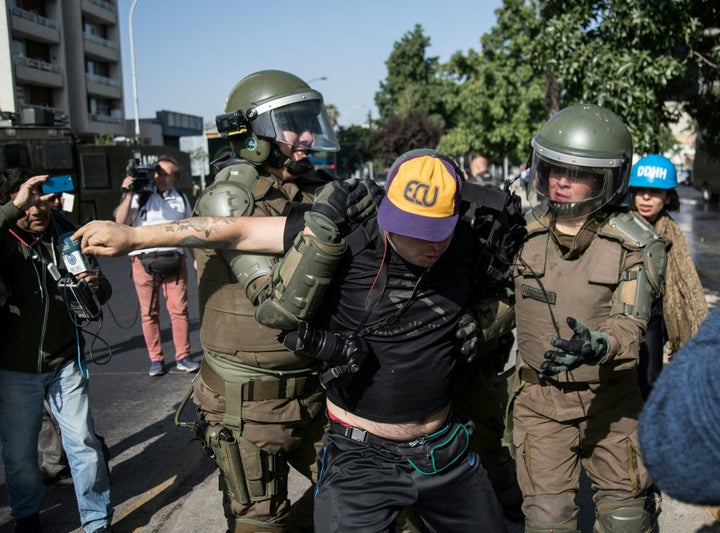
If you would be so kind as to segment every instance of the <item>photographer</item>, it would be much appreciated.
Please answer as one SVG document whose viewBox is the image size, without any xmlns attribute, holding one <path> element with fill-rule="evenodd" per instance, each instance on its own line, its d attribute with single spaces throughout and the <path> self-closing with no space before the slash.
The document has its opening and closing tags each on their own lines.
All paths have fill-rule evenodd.
<svg viewBox="0 0 720 533">
<path fill-rule="evenodd" d="M 61 213 L 51 210 L 50 195 L 43 195 L 39 189 L 48 176 L 32 176 L 27 169 L 8 169 L 0 173 L 0 276 L 7 288 L 6 300 L 0 309 L 3 341 L 0 351 L 0 430 L 9 504 L 18 532 L 40 532 L 41 528 L 38 511 L 44 495 L 43 481 L 38 462 L 37 445 L 44 399 L 62 430 L 64 449 L 70 465 L 82 526 L 87 533 L 109 531 L 112 514 L 108 473 L 100 442 L 95 435 L 93 418 L 90 412 L 88 382 L 83 370 L 84 337 L 80 333 L 78 320 L 68 308 L 67 296 L 59 286 L 59 282 L 70 277 L 61 258 L 60 236 L 74 229 L 74 224 Z M 76 276 L 87 283 L 102 304 L 110 298 L 111 288 L 92 258 L 88 258 L 90 269 Z"/>
<path fill-rule="evenodd" d="M 196 372 L 200 365 L 190 360 L 189 323 L 187 301 L 187 267 L 183 248 L 162 247 L 139 250 L 130 253 L 132 273 L 142 316 L 142 328 L 150 360 L 149 376 L 159 376 L 165 373 L 164 357 L 159 319 L 159 295 L 161 287 L 170 319 L 175 352 L 176 368 L 186 372 Z M 175 187 L 180 174 L 179 165 L 171 156 L 160 155 L 156 165 L 148 169 L 131 164 L 129 168 L 134 175 L 127 176 L 122 184 L 123 197 L 115 212 L 115 219 L 117 223 L 138 227 L 190 217 L 191 209 L 187 197 Z M 144 180 L 150 183 L 144 188 Z"/>
</svg>

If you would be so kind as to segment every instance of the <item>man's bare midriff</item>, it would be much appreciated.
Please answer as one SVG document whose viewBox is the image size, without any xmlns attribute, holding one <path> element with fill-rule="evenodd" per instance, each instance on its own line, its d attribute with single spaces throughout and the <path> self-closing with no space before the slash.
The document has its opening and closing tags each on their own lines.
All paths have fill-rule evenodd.
<svg viewBox="0 0 720 533">
<path fill-rule="evenodd" d="M 448 417 L 450 410 L 449 404 L 440 411 L 428 417 L 422 419 L 399 423 L 383 423 L 369 420 L 351 413 L 327 400 L 327 410 L 336 419 L 347 425 L 359 428 L 379 437 L 395 441 L 411 441 L 434 432 L 442 428 Z"/>
</svg>

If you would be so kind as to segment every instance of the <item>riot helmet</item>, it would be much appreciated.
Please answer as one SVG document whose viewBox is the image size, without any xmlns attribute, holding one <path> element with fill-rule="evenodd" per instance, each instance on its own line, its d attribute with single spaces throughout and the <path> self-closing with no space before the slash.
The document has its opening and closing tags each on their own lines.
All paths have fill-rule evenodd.
<svg viewBox="0 0 720 533">
<path fill-rule="evenodd" d="M 228 96 L 225 107 L 225 114 L 215 117 L 219 133 L 228 139 L 235 154 L 258 165 L 268 160 L 275 168 L 287 163 L 287 158 L 279 152 L 276 142 L 297 146 L 301 145 L 310 151 L 339 151 L 339 145 L 320 93 L 312 89 L 300 78 L 287 72 L 276 70 L 265 70 L 248 75 L 235 85 Z"/>
<path fill-rule="evenodd" d="M 559 111 L 548 120 L 532 141 L 533 150 L 530 170 L 531 197 L 534 202 L 533 209 L 540 211 L 546 206 L 556 218 L 570 219 L 586 217 L 607 205 L 614 205 L 622 201 L 627 191 L 632 153 L 632 140 L 624 123 L 616 114 L 600 106 L 589 104 L 581 104 L 567 107 Z"/>
</svg>

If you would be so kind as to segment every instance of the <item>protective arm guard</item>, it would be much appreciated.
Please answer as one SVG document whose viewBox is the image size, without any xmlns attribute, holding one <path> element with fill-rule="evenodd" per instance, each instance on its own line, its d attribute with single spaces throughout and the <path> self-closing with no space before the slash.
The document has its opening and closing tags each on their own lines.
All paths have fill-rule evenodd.
<svg viewBox="0 0 720 533">
<path fill-rule="evenodd" d="M 251 215 L 254 210 L 254 195 L 248 192 L 248 188 L 253 188 L 253 183 L 263 185 L 257 178 L 257 172 L 249 165 L 235 165 L 222 171 L 232 171 L 236 174 L 227 174 L 231 177 L 238 175 L 237 179 L 216 179 L 215 183 L 203 192 L 194 208 L 194 214 L 201 216 L 222 216 L 235 217 Z M 220 251 L 251 302 L 256 305 L 262 285 L 263 277 L 269 275 L 277 261 L 273 256 L 258 254 L 250 254 L 233 250 Z"/>
<path fill-rule="evenodd" d="M 609 316 L 623 315 L 633 319 L 644 331 L 651 314 L 652 303 L 661 293 L 661 289 L 664 282 L 667 257 L 664 241 L 657 240 L 649 243 L 643 247 L 643 263 L 632 266 L 623 273 L 613 299 L 614 302 Z"/>
<path fill-rule="evenodd" d="M 642 252 L 643 262 L 632 265 L 623 272 L 614 294 L 610 316 L 625 316 L 634 321 L 641 329 L 646 330 L 653 300 L 659 296 L 664 282 L 667 262 L 666 245 L 658 233 L 640 217 L 633 213 L 620 213 L 612 215 L 608 222 L 599 228 L 598 234 L 604 237 L 620 241 L 624 249 L 633 252 Z"/>
<path fill-rule="evenodd" d="M 346 249 L 344 240 L 337 243 L 328 243 L 314 236 L 299 233 L 295 239 L 293 246 L 275 266 L 269 284 L 267 297 L 257 308 L 255 318 L 261 324 L 275 329 L 292 330 L 296 329 L 301 321 L 310 321 L 320 304 Z"/>
</svg>

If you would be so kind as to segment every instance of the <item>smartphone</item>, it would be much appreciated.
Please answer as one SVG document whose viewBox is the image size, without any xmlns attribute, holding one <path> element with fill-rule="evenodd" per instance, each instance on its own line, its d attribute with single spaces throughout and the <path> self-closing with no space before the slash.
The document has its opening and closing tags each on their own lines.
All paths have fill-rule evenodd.
<svg viewBox="0 0 720 533">
<path fill-rule="evenodd" d="M 52 194 L 74 190 L 72 178 L 70 175 L 64 175 L 60 176 L 50 176 L 42 185 L 43 194 Z"/>
</svg>

